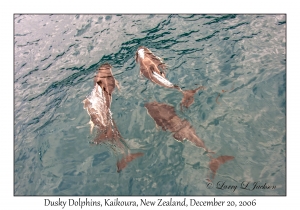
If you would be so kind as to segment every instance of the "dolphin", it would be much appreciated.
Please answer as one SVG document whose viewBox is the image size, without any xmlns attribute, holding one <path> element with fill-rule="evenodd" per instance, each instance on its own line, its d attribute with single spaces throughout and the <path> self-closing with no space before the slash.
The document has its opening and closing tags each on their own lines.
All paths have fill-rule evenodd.
<svg viewBox="0 0 300 210">
<path fill-rule="evenodd" d="M 154 120 L 157 126 L 161 127 L 165 131 L 167 130 L 173 133 L 173 136 L 177 141 L 182 142 L 186 139 L 193 143 L 196 146 L 204 149 L 207 153 L 210 159 L 209 166 L 211 175 L 208 177 L 212 177 L 212 179 L 208 178 L 208 181 L 211 182 L 214 178 L 219 167 L 226 162 L 234 159 L 234 156 L 219 156 L 218 158 L 214 158 L 209 154 L 214 153 L 206 148 L 203 140 L 198 137 L 194 129 L 188 121 L 180 119 L 176 114 L 174 107 L 163 103 L 153 102 L 144 104 L 148 113 Z"/>
<path fill-rule="evenodd" d="M 213 180 L 215 176 L 217 171 L 221 165 L 229 161 L 234 159 L 234 157 L 232 156 L 220 156 L 217 158 L 213 158 L 210 156 L 211 159 L 209 163 L 209 167 L 211 171 L 212 176 L 212 180 L 208 179 L 209 181 Z"/>
<path fill-rule="evenodd" d="M 173 137 L 178 141 L 182 142 L 186 139 L 193 143 L 196 146 L 202 148 L 206 151 L 209 152 L 205 146 L 203 140 L 198 137 L 194 129 L 191 125 L 187 120 L 180 119 L 176 114 L 174 107 L 171 106 L 163 103 L 153 102 L 149 102 L 151 103 L 146 103 L 145 106 L 149 115 L 153 118 L 157 126 L 159 126 L 165 131 L 167 130 L 173 133 Z"/>
<path fill-rule="evenodd" d="M 111 103 L 112 99 L 112 93 L 117 83 L 118 83 L 113 76 L 111 69 L 111 65 L 106 63 L 106 64 L 101 65 L 94 79 L 94 88 L 89 96 L 83 101 L 84 107 L 87 111 L 90 116 L 90 120 L 89 124 L 91 125 L 91 132 L 95 125 L 105 134 L 108 135 L 108 138 L 119 138 L 120 135 L 117 129 L 113 129 L 113 127 L 116 127 L 114 122 L 112 118 L 112 114 L 110 110 Z M 97 144 L 103 140 L 102 135 L 101 135 L 93 141 Z"/>
<path fill-rule="evenodd" d="M 105 64 L 101 65 L 94 79 L 94 87 L 92 91 L 88 97 L 83 101 L 84 105 L 84 109 L 86 109 L 90 117 L 91 133 L 94 127 L 98 128 L 97 134 L 93 142 L 94 144 L 109 143 L 112 147 L 120 151 L 123 157 L 117 164 L 117 171 L 119 172 L 126 167 L 128 163 L 137 158 L 143 155 L 143 153 L 130 154 L 130 151 L 123 139 L 117 127 L 115 122 L 112 117 L 112 113 L 110 109 L 112 98 L 112 94 L 114 90 L 115 86 L 119 87 L 117 80 L 113 77 L 112 70 L 112 66 L 106 62 Z"/>
<path fill-rule="evenodd" d="M 154 83 L 167 88 L 171 88 L 179 90 L 183 95 L 182 101 L 181 101 L 180 105 L 182 111 L 182 107 L 184 107 L 188 108 L 194 101 L 194 94 L 199 90 L 204 89 L 203 85 L 193 90 L 188 90 L 184 91 L 177 85 L 172 84 L 169 80 L 166 79 L 166 72 L 167 66 L 160 57 L 156 56 L 147 48 L 143 46 L 142 46 L 137 49 L 135 56 L 135 58 L 136 62 L 140 64 L 140 74 L 142 74 L 147 78 Z"/>
</svg>

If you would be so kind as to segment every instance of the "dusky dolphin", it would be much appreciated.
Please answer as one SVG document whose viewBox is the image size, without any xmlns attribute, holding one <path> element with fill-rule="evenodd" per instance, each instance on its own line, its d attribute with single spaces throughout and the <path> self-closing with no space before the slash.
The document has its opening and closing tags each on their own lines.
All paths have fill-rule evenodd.
<svg viewBox="0 0 300 210">
<path fill-rule="evenodd" d="M 116 148 L 116 150 L 120 151 L 122 155 L 122 159 L 117 162 L 117 171 L 119 172 L 126 167 L 128 163 L 144 154 L 142 153 L 131 154 L 129 149 L 123 139 L 117 127 L 115 122 L 112 117 L 112 114 L 110 109 L 112 98 L 112 94 L 116 85 L 118 87 L 118 83 L 113 76 L 112 71 L 112 66 L 106 63 L 101 65 L 94 79 L 94 87 L 90 95 L 83 101 L 84 105 L 84 109 L 86 109 L 90 117 L 91 133 L 95 125 L 97 129 L 97 134 L 93 142 L 95 144 L 107 143 L 111 145 L 113 149 Z"/>
<path fill-rule="evenodd" d="M 165 131 L 167 130 L 173 133 L 173 137 L 177 140 L 181 142 L 182 142 L 186 139 L 193 143 L 195 146 L 203 148 L 205 151 L 209 152 L 205 146 L 203 140 L 199 138 L 196 134 L 195 130 L 187 120 L 184 120 L 178 117 L 175 111 L 174 107 L 171 106 L 163 103 L 153 102 L 149 102 L 151 103 L 146 103 L 145 106 L 149 115 L 153 118 L 157 126 L 159 126 Z"/>
<path fill-rule="evenodd" d="M 188 90 L 184 91 L 177 85 L 172 84 L 169 80 L 166 79 L 166 72 L 167 66 L 160 57 L 156 56 L 147 48 L 143 46 L 142 46 L 137 49 L 135 56 L 135 58 L 136 62 L 140 64 L 140 74 L 144 75 L 147 78 L 154 83 L 167 88 L 173 88 L 178 90 L 184 95 L 180 104 L 181 108 L 184 107 L 188 108 L 194 101 L 194 94 L 199 90 L 204 88 L 205 87 L 201 86 L 193 90 Z"/>
<path fill-rule="evenodd" d="M 210 173 L 211 173 L 210 178 L 208 178 L 209 181 L 213 180 L 219 167 L 223 164 L 235 158 L 232 156 L 220 156 L 217 158 L 213 158 L 210 154 L 214 152 L 208 150 L 205 145 L 202 139 L 197 136 L 195 130 L 187 120 L 180 119 L 176 114 L 174 107 L 163 103 L 153 102 L 144 104 L 148 113 L 154 120 L 157 126 L 161 127 L 165 131 L 169 131 L 173 133 L 173 137 L 178 141 L 183 142 L 185 139 L 190 141 L 196 146 L 204 149 L 207 153 L 210 159 L 209 165 Z"/>
</svg>

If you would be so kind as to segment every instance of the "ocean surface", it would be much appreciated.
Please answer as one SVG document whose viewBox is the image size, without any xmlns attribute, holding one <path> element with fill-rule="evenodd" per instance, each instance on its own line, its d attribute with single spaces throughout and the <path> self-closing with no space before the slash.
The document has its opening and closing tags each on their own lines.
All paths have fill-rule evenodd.
<svg viewBox="0 0 300 210">
<path fill-rule="evenodd" d="M 75 15 L 14 15 L 14 195 L 191 195 L 286 195 L 286 16 L 278 14 L 274 15 L 232 15 L 228 14 L 214 15 L 173 14 L 161 15 Z M 107 62 L 113 66 L 112 71 L 121 88 L 114 91 L 111 109 L 115 123 L 129 148 L 144 155 L 130 162 L 126 168 L 118 174 L 116 164 L 118 157 L 111 145 L 104 144 L 98 145 L 91 144 L 95 135 L 90 132 L 89 115 L 83 108 L 83 101 L 93 90 L 93 78 L 100 65 Z M 188 120 L 207 147 L 214 152 L 213 157 L 224 155 L 235 156 L 234 160 L 229 161 L 219 167 L 212 185 L 206 180 L 210 172 L 209 165 L 210 159 L 203 149 L 197 147 L 188 141 L 182 143 L 175 140 L 170 132 L 157 128 L 154 121 L 147 113 L 145 103 L 154 101 L 165 103 L 174 107 L 179 118 Z M 164 88 L 154 84 L 139 74 L 139 66 L 134 59 L 135 53 L 139 46 L 144 46 L 163 59 L 168 66 L 166 78 L 186 90 L 193 89 L 201 85 L 206 88 L 195 94 L 195 102 L 187 109 L 180 111 L 180 102 L 183 95 L 175 90 Z"/>
</svg>

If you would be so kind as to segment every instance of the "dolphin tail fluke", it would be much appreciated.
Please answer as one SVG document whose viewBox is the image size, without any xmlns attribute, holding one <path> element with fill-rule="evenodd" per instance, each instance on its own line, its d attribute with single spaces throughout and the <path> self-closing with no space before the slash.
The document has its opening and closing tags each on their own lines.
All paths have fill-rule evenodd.
<svg viewBox="0 0 300 210">
<path fill-rule="evenodd" d="M 213 180 L 219 167 L 223 164 L 229 161 L 234 159 L 234 157 L 232 156 L 220 156 L 217 158 L 211 158 L 211 160 L 209 164 L 209 167 L 211 171 L 212 177 L 211 181 L 212 180 Z"/>
<path fill-rule="evenodd" d="M 194 101 L 194 94 L 198 92 L 198 90 L 204 89 L 204 86 L 201 86 L 193 90 L 190 90 L 182 91 L 183 96 L 182 100 L 180 104 L 181 109 L 182 111 L 183 107 L 188 108 Z"/>
<path fill-rule="evenodd" d="M 119 172 L 125 168 L 128 164 L 128 163 L 141 156 L 143 156 L 143 153 L 135 153 L 133 154 L 129 154 L 125 156 L 120 160 L 117 163 L 117 172 Z"/>
</svg>

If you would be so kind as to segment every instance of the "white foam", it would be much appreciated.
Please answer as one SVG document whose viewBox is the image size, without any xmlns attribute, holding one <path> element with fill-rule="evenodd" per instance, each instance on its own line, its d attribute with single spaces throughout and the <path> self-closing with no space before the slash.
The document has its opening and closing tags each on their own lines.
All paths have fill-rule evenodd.
<svg viewBox="0 0 300 210">
<path fill-rule="evenodd" d="M 155 72 L 153 72 L 154 77 L 166 86 L 171 88 L 175 86 L 174 85 L 166 79 L 160 75 Z"/>
<path fill-rule="evenodd" d="M 144 49 L 139 49 L 141 50 L 138 50 L 139 58 L 140 56 L 143 60 L 144 58 Z"/>
</svg>

